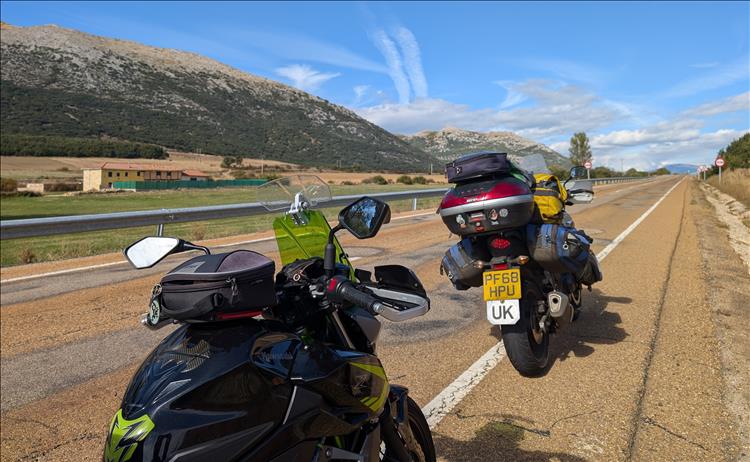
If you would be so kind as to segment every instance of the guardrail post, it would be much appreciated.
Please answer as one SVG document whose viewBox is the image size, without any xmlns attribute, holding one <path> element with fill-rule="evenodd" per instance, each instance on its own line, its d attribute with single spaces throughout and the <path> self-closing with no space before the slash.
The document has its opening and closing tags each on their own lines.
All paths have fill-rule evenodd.
<svg viewBox="0 0 750 462">
<path fill-rule="evenodd" d="M 412 207 L 412 211 L 416 211 L 417 209 L 417 197 L 413 198 Z"/>
<path fill-rule="evenodd" d="M 163 235 L 164 224 L 162 223 L 161 223 L 157 225 L 157 229 L 156 234 L 157 236 L 162 237 Z"/>
</svg>

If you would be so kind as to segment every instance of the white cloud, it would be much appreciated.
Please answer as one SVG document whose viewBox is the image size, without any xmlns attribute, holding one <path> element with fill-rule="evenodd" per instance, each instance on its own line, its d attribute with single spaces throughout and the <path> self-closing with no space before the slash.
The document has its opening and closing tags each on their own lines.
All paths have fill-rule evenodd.
<svg viewBox="0 0 750 462">
<path fill-rule="evenodd" d="M 596 86 L 601 84 L 609 79 L 612 73 L 587 64 L 562 59 L 536 58 L 528 58 L 518 61 L 518 65 L 532 70 L 550 73 L 563 80 L 583 83 Z"/>
<path fill-rule="evenodd" d="M 694 139 L 699 136 L 703 123 L 697 120 L 691 119 L 685 119 L 659 123 L 651 126 L 632 130 L 619 130 L 600 135 L 596 135 L 591 138 L 592 147 L 598 147 L 602 148 L 620 146 L 632 146 L 650 143 L 684 141 Z"/>
<path fill-rule="evenodd" d="M 697 94 L 706 91 L 724 87 L 738 82 L 750 80 L 750 64 L 747 57 L 743 57 L 728 65 L 714 67 L 712 71 L 699 76 L 688 79 L 678 83 L 663 93 L 663 96 L 670 97 L 682 97 Z"/>
<path fill-rule="evenodd" d="M 399 27 L 395 33 L 395 37 L 403 54 L 406 72 L 408 75 L 414 93 L 417 98 L 426 98 L 428 94 L 428 88 L 422 65 L 420 49 L 416 39 L 412 32 L 408 29 L 404 27 Z"/>
<path fill-rule="evenodd" d="M 275 70 L 277 74 L 290 80 L 293 86 L 304 91 L 313 91 L 318 89 L 322 84 L 331 79 L 340 76 L 340 73 L 324 73 L 316 70 L 307 65 L 295 64 L 278 68 Z"/>
<path fill-rule="evenodd" d="M 365 100 L 367 94 L 370 89 L 370 85 L 358 85 L 353 87 L 354 95 L 355 93 L 355 98 L 353 102 L 352 101 L 352 106 L 356 107 L 362 104 Z"/>
<path fill-rule="evenodd" d="M 527 96 L 522 93 L 515 91 L 513 87 L 515 82 L 509 81 L 500 80 L 493 82 L 502 87 L 506 90 L 506 97 L 500 105 L 500 109 L 504 109 L 512 107 L 522 103 L 527 100 Z"/>
<path fill-rule="evenodd" d="M 532 80 L 520 83 L 503 83 L 516 100 L 527 99 L 533 102 L 534 106 L 511 109 L 472 109 L 466 105 L 456 104 L 440 99 L 424 99 L 405 104 L 386 104 L 357 109 L 359 115 L 395 133 L 412 133 L 423 130 L 437 130 L 450 126 L 473 130 L 513 130 L 524 136 L 539 139 L 556 136 L 568 136 L 576 131 L 590 131 L 607 126 L 615 120 L 623 117 L 623 112 L 616 106 L 576 86 L 541 80 Z"/>
<path fill-rule="evenodd" d="M 685 115 L 702 116 L 710 116 L 730 112 L 743 111 L 747 112 L 750 111 L 750 92 L 745 92 L 740 94 L 728 97 L 722 100 L 709 102 L 684 111 Z"/>
<path fill-rule="evenodd" d="M 409 82 L 403 68 L 402 60 L 394 42 L 381 28 L 372 32 L 372 36 L 374 44 L 379 50 L 385 59 L 388 69 L 388 73 L 393 82 L 399 97 L 399 103 L 404 104 L 408 103 L 410 99 L 410 87 Z"/>
<path fill-rule="evenodd" d="M 388 68 L 382 64 L 360 55 L 342 46 L 304 35 L 254 30 L 233 31 L 239 45 L 264 51 L 268 51 L 280 57 L 292 60 L 301 60 L 326 64 L 347 68 L 384 73 L 388 73 Z"/>
</svg>

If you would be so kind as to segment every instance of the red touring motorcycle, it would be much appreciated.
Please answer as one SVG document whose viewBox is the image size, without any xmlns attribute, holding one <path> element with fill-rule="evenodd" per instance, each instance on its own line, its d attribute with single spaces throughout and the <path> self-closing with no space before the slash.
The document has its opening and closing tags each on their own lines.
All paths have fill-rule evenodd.
<svg viewBox="0 0 750 462">
<path fill-rule="evenodd" d="M 538 376 L 545 373 L 549 364 L 549 335 L 577 318 L 583 285 L 589 287 L 602 279 L 596 258 L 590 249 L 592 239 L 582 231 L 575 228 L 572 218 L 565 212 L 565 205 L 590 202 L 594 199 L 591 181 L 584 180 L 585 168 L 574 167 L 565 183 L 550 175 L 542 155 L 527 156 L 513 163 L 505 153 L 481 152 L 465 155 L 446 166 L 448 181 L 456 185 L 443 198 L 439 212 L 446 226 L 462 239 L 445 253 L 440 272 L 447 274 L 456 289 L 463 290 L 473 287 L 482 287 L 489 322 L 501 327 L 503 342 L 510 361 L 519 373 L 525 376 Z"/>
</svg>

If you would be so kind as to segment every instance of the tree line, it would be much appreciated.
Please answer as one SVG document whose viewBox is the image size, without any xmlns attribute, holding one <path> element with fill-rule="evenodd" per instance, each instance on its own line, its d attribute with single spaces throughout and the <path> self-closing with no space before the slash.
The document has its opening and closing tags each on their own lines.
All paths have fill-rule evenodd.
<svg viewBox="0 0 750 462">
<path fill-rule="evenodd" d="M 123 141 L 105 140 L 94 138 L 81 138 L 57 136 L 45 136 L 13 134 L 3 134 L 0 138 L 0 154 L 11 156 L 34 156 L 47 157 L 51 156 L 66 157 L 101 157 L 124 158 L 140 158 L 163 159 L 167 157 L 167 153 L 162 147 L 150 144 Z"/>
</svg>

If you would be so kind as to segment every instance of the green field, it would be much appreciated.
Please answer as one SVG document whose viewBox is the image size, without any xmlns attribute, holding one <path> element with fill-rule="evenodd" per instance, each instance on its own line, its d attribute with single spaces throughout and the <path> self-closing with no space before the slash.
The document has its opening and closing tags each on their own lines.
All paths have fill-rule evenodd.
<svg viewBox="0 0 750 462">
<path fill-rule="evenodd" d="M 168 208 L 190 207 L 250 202 L 256 201 L 255 188 L 234 188 L 219 190 L 203 190 L 102 194 L 85 194 L 73 196 L 53 195 L 37 197 L 3 197 L 0 203 L 0 217 L 3 220 Z M 155 226 L 22 239 L 4 240 L 0 249 L 0 263 L 3 267 L 25 263 L 56 260 L 118 251 L 138 238 L 155 232 Z M 165 234 L 181 237 L 190 240 L 198 240 L 245 234 L 269 229 L 275 214 L 260 216 L 175 224 L 165 226 Z M 430 185 L 419 187 L 400 185 L 357 185 L 353 186 L 330 186 L 334 195 L 358 194 L 442 187 L 440 185 Z M 411 200 L 391 202 L 393 213 L 412 209 Z M 418 208 L 435 208 L 439 202 L 437 198 L 418 200 Z M 326 210 L 326 216 L 334 217 L 338 210 Z"/>
</svg>

